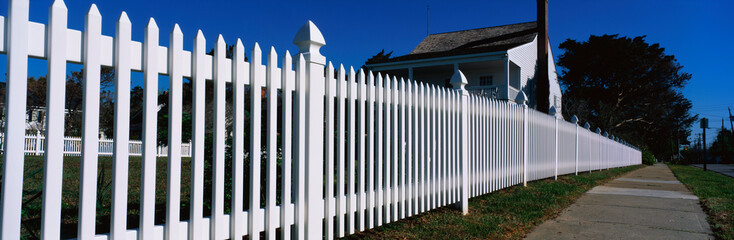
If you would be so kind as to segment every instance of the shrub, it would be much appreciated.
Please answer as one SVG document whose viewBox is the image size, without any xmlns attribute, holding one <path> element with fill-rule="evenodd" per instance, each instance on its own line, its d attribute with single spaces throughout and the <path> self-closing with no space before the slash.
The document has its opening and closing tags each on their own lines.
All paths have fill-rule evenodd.
<svg viewBox="0 0 734 240">
<path fill-rule="evenodd" d="M 657 161 L 651 151 L 647 150 L 643 150 L 642 155 L 642 163 L 648 165 L 652 165 L 657 162 Z"/>
</svg>

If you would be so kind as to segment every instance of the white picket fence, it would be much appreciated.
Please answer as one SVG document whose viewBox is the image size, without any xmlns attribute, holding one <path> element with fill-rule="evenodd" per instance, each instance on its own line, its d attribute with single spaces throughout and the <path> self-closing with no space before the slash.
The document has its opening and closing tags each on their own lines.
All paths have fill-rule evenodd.
<svg viewBox="0 0 734 240">
<path fill-rule="evenodd" d="M 35 155 L 37 156 L 45 154 L 46 137 L 38 131 L 33 134 L 26 134 L 24 141 L 25 141 L 24 150 L 25 155 Z M 64 143 L 63 150 L 63 156 L 81 156 L 82 150 L 82 137 L 77 137 L 65 136 L 63 139 Z M 112 156 L 113 154 L 114 139 L 99 138 L 98 156 Z M 142 156 L 142 149 L 143 143 L 139 140 L 128 140 L 128 148 L 129 156 L 133 156 L 138 157 Z M 191 157 L 191 143 L 181 143 L 181 157 Z M 168 157 L 168 146 L 156 146 L 156 157 Z M 0 133 L 0 141 L 1 143 L 4 135 Z M 0 152 L 4 149 L 0 146 Z"/>
<path fill-rule="evenodd" d="M 452 89 L 339 66 L 337 70 L 318 51 L 326 43 L 319 30 L 309 21 L 297 32 L 294 42 L 301 50 L 295 57 L 286 51 L 280 58 L 273 47 L 268 50 L 266 64 L 261 63 L 262 53 L 257 43 L 251 50 L 248 63 L 244 59 L 245 48 L 238 39 L 232 59 L 225 58 L 226 43 L 221 36 L 217 38 L 213 56 L 207 55 L 204 35 L 198 31 L 191 51 L 182 49 L 184 38 L 177 24 L 170 33 L 170 46 L 159 46 L 159 31 L 153 19 L 146 25 L 144 42 L 131 41 L 131 24 L 124 11 L 118 20 L 115 37 L 101 35 L 101 16 L 94 5 L 88 10 L 84 32 L 67 28 L 67 9 L 61 0 L 55 1 L 51 7 L 48 25 L 28 21 L 29 0 L 9 0 L 9 18 L 0 17 L 0 52 L 8 55 L 7 115 L 1 203 L 0 229 L 1 239 L 19 239 L 21 232 L 21 205 L 23 193 L 24 122 L 28 56 L 48 60 L 48 129 L 46 133 L 43 204 L 41 235 L 43 239 L 57 239 L 60 235 L 62 170 L 64 147 L 64 91 L 67 62 L 84 64 L 85 71 L 78 239 L 238 239 L 244 236 L 259 236 L 263 231 L 268 239 L 274 239 L 278 230 L 282 239 L 331 239 L 378 226 L 439 207 L 457 203 L 463 213 L 467 214 L 469 198 L 533 180 L 567 174 L 640 164 L 640 152 L 633 147 L 556 118 L 529 109 L 521 97 L 516 104 L 469 94 L 464 88 L 466 80 L 459 70 L 452 78 Z M 99 147 L 99 75 L 101 66 L 115 67 L 115 130 L 113 142 L 113 169 L 111 227 L 107 234 L 95 235 L 97 156 L 101 154 Z M 169 133 L 165 225 L 154 225 L 155 203 L 157 79 L 159 74 L 169 75 Z M 130 75 L 130 71 L 143 71 L 145 91 L 141 171 L 141 189 L 127 189 L 128 183 Z M 191 173 L 190 220 L 180 221 L 182 134 L 181 115 L 182 107 L 182 77 L 191 77 L 193 84 L 193 123 Z M 232 164 L 232 193 L 225 193 L 225 86 L 233 83 L 233 129 Z M 203 217 L 204 148 L 213 148 L 212 217 Z M 214 144 L 204 146 L 205 80 L 214 82 Z M 140 228 L 127 229 L 128 191 L 141 191 Z M 251 121 L 245 126 L 245 97 L 251 94 Z M 224 194 L 232 194 L 231 213 L 224 212 Z M 244 161 L 266 157 L 266 166 L 255 160 L 246 170 Z M 245 187 L 242 180 L 246 175 L 254 184 Z M 249 131 L 250 145 L 244 146 L 245 131 Z M 246 190 L 250 197 L 248 206 L 242 205 Z M 265 202 L 260 204 L 260 193 L 266 194 Z M 261 114 L 267 114 L 265 123 L 261 123 Z M 264 190 L 258 183 L 265 178 Z M 275 111 L 280 101 L 282 112 Z M 278 178 L 278 161 L 282 177 Z"/>
</svg>

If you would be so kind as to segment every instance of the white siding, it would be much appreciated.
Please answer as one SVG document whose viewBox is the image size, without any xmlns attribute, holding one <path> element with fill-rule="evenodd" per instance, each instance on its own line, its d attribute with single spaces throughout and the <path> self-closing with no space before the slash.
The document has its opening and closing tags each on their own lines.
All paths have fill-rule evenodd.
<svg viewBox="0 0 734 240">
<path fill-rule="evenodd" d="M 537 37 L 531 42 L 508 50 L 508 56 L 510 60 L 521 68 L 521 74 L 520 78 L 521 82 L 522 90 L 528 91 L 527 84 L 529 80 L 534 80 L 536 67 L 537 55 Z M 555 63 L 551 49 L 550 44 L 548 46 L 549 55 L 548 53 L 548 71 L 550 90 L 549 101 L 551 105 L 554 103 L 554 98 L 558 96 L 559 102 L 562 98 L 562 95 L 557 75 Z M 535 92 L 525 92 L 529 96 L 530 104 L 533 107 L 536 103 L 533 96 Z M 560 117 L 561 110 L 560 106 L 557 106 L 559 117 Z"/>
</svg>

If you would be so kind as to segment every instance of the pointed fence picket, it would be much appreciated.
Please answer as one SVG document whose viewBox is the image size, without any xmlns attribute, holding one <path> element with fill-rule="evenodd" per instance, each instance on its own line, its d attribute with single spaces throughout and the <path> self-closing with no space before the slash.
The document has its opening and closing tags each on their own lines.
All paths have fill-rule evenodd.
<svg viewBox="0 0 734 240">
<path fill-rule="evenodd" d="M 206 54 L 204 33 L 197 31 L 191 51 L 183 48 L 185 37 L 177 24 L 170 32 L 170 46 L 159 46 L 159 30 L 152 17 L 145 28 L 144 42 L 131 41 L 132 24 L 124 12 L 118 18 L 114 37 L 101 35 L 101 15 L 94 4 L 86 14 L 84 31 L 67 29 L 67 11 L 63 1 L 57 0 L 51 5 L 48 25 L 28 21 L 28 0 L 9 1 L 10 18 L 0 17 L 0 54 L 8 54 L 8 88 L 3 139 L 3 182 L 0 205 L 0 239 L 19 239 L 23 231 L 21 211 L 24 155 L 44 155 L 43 208 L 40 231 L 44 239 L 61 238 L 63 155 L 81 156 L 78 228 L 75 237 L 79 239 L 236 239 L 246 236 L 271 239 L 338 238 L 458 202 L 463 214 L 468 213 L 468 199 L 521 183 L 568 174 L 640 164 L 640 151 L 615 137 L 579 126 L 576 118 L 571 122 L 527 108 L 523 92 L 514 103 L 467 93 L 466 79 L 458 69 L 451 80 L 452 89 L 416 81 L 339 65 L 338 70 L 317 51 L 325 42 L 316 26 L 309 21 L 297 32 L 294 42 L 301 51 L 293 57 L 287 50 L 282 56 L 271 47 L 263 64 L 260 45 L 255 43 L 246 62 L 243 42 L 238 38 L 231 58 L 226 55 L 226 43 L 221 35 L 215 40 L 213 56 Z M 28 56 L 48 60 L 48 131 L 23 134 Z M 84 100 L 82 137 L 63 137 L 63 107 L 65 66 L 67 62 L 84 64 Z M 111 155 L 113 166 L 111 229 L 96 229 L 97 156 Z M 99 74 L 101 67 L 115 67 L 115 114 L 114 139 L 99 138 Z M 143 140 L 130 140 L 130 71 L 144 72 L 144 99 L 143 104 Z M 169 76 L 168 144 L 157 147 L 157 88 L 159 75 Z M 128 189 L 130 167 L 141 168 L 139 229 L 129 229 L 128 192 L 139 189 Z M 192 79 L 192 142 L 182 142 L 183 78 Z M 159 181 L 167 184 L 164 224 L 155 225 L 156 202 L 155 189 Z M 211 150 L 212 199 L 204 199 L 205 150 Z M 156 179 L 156 157 L 167 156 L 167 171 L 165 179 Z M 182 157 L 190 157 L 190 179 L 183 181 L 182 174 Z M 213 121 L 213 144 L 205 145 L 206 121 Z M 181 214 L 181 194 L 189 191 L 188 214 Z M 206 80 L 213 82 L 213 99 L 205 99 Z M 130 156 L 142 156 L 141 166 L 129 166 Z M 227 111 L 227 84 L 231 85 L 232 111 Z M 213 102 L 213 118 L 206 119 L 206 102 Z M 231 179 L 225 179 L 225 165 L 231 160 Z M 212 210 L 208 218 L 203 215 L 206 200 Z M 225 212 L 225 196 L 231 196 L 231 207 Z M 190 182 L 190 191 L 182 189 L 184 182 Z"/>
</svg>

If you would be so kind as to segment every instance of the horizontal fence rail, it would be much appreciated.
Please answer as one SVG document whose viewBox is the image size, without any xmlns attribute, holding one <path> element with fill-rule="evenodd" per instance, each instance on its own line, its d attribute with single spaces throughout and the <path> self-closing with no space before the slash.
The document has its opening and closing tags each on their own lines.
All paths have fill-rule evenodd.
<svg viewBox="0 0 734 240">
<path fill-rule="evenodd" d="M 534 180 L 642 163 L 639 150 L 619 140 L 579 126 L 575 118 L 571 122 L 527 108 L 523 92 L 515 103 L 467 92 L 465 76 L 458 70 L 451 79 L 453 89 L 330 63 L 317 50 L 326 43 L 320 32 L 310 20 L 297 33 L 293 42 L 300 48 L 299 54 L 279 53 L 272 47 L 263 53 L 257 42 L 250 50 L 245 62 L 245 48 L 239 38 L 228 58 L 227 45 L 221 35 L 214 41 L 213 55 L 207 55 L 206 40 L 201 30 L 193 38 L 193 50 L 183 50 L 184 37 L 177 24 L 170 32 L 170 46 L 159 46 L 160 31 L 152 17 L 146 26 L 144 42 L 131 41 L 131 23 L 123 12 L 117 21 L 115 37 L 101 35 L 101 15 L 93 4 L 87 13 L 84 31 L 67 29 L 67 9 L 61 0 L 52 3 L 48 25 L 28 21 L 28 0 L 10 0 L 8 18 L 0 16 L 0 53 L 8 55 L 8 63 L 0 226 L 1 239 L 18 239 L 29 231 L 38 231 L 43 239 L 65 237 L 83 239 L 222 239 L 259 238 L 334 239 L 455 203 L 466 215 L 470 198 Z M 42 141 L 24 136 L 28 57 L 45 59 L 48 63 L 47 130 Z M 26 145 L 34 145 L 33 151 L 44 152 L 42 224 L 35 229 L 21 228 Z M 84 64 L 83 137 L 74 140 L 64 137 L 64 84 L 67 62 Z M 62 229 L 63 156 L 69 153 L 68 146 L 81 155 L 78 186 L 79 190 L 76 230 Z M 114 67 L 115 124 L 113 140 L 99 139 L 100 67 Z M 157 178 L 155 157 L 162 155 L 157 143 L 157 76 L 167 74 L 169 81 L 167 159 L 164 179 Z M 109 213 L 98 212 L 98 155 L 112 154 L 111 200 Z M 142 141 L 129 140 L 131 104 L 143 104 Z M 130 71 L 143 71 L 145 98 L 142 103 L 130 103 Z M 182 143 L 182 105 L 190 103 L 192 120 L 191 144 Z M 191 78 L 192 101 L 183 102 L 183 78 Z M 130 171 L 140 172 L 140 188 L 128 189 Z M 128 193 L 139 195 L 139 210 L 131 214 Z M 108 229 L 96 229 L 99 214 L 109 214 Z M 165 186 L 165 201 L 155 199 L 157 185 Z M 213 98 L 205 98 L 206 81 L 213 83 Z M 140 166 L 129 166 L 129 156 L 141 156 Z M 191 156 L 190 165 L 184 166 L 181 157 Z M 165 205 L 165 217 L 155 216 Z M 206 111 L 207 103 L 214 107 L 210 113 Z M 128 222 L 139 222 L 137 227 L 128 226 Z"/>
<path fill-rule="evenodd" d="M 26 134 L 25 136 L 24 155 L 45 155 L 46 136 L 37 131 L 35 134 Z M 81 156 L 82 150 L 82 138 L 78 137 L 64 136 L 63 141 L 63 156 Z M 100 138 L 99 141 L 98 156 L 113 156 L 113 139 Z M 138 157 L 142 156 L 142 150 L 143 142 L 139 140 L 129 140 L 128 145 L 129 156 Z M 191 143 L 181 143 L 181 157 L 191 157 Z M 168 146 L 158 146 L 155 148 L 157 157 L 168 157 Z M 2 134 L 0 134 L 0 139 L 3 139 Z M 0 145 L 0 151 L 4 150 Z"/>
</svg>

